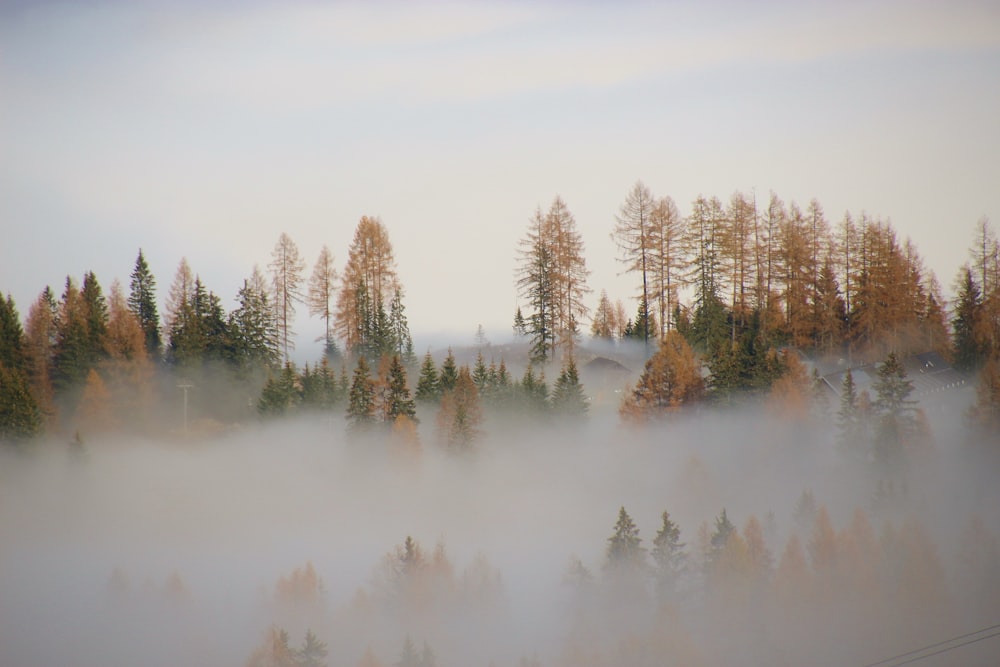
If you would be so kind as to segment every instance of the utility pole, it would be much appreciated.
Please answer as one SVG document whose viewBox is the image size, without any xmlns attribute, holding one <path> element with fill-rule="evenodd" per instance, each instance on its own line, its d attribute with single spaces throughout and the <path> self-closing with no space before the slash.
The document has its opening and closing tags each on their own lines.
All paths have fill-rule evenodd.
<svg viewBox="0 0 1000 667">
<path fill-rule="evenodd" d="M 188 390 L 193 388 L 193 385 L 185 383 L 176 386 L 183 391 L 184 398 L 183 399 L 183 434 L 186 439 L 188 435 Z"/>
</svg>

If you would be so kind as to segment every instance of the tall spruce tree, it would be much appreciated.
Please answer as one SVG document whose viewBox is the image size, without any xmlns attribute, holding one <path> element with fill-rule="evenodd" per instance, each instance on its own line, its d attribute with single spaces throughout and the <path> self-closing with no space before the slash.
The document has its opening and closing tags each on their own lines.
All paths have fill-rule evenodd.
<svg viewBox="0 0 1000 667">
<path fill-rule="evenodd" d="M 586 413 L 589 406 L 579 378 L 575 361 L 573 357 L 569 356 L 554 386 L 551 398 L 553 412 L 559 415 L 571 417 L 578 417 Z"/>
<path fill-rule="evenodd" d="M 162 339 L 160 331 L 159 316 L 155 298 L 156 281 L 149 268 L 141 248 L 140 249 L 131 275 L 129 296 L 127 302 L 129 308 L 139 321 L 141 327 L 144 333 L 146 351 L 151 359 L 158 360 L 162 354 Z"/>
<path fill-rule="evenodd" d="M 416 422 L 416 408 L 408 387 L 406 371 L 399 355 L 393 355 L 388 371 L 388 376 L 385 381 L 386 387 L 383 410 L 384 420 L 390 426 L 400 417 L 405 417 Z"/>
<path fill-rule="evenodd" d="M 375 386 L 370 373 L 370 368 L 365 357 L 360 355 L 352 378 L 346 414 L 350 429 L 354 431 L 363 431 L 371 427 L 376 420 Z"/>
<path fill-rule="evenodd" d="M 639 534 L 639 529 L 627 512 L 624 507 L 621 507 L 614 528 L 613 534 L 607 541 L 605 564 L 605 571 L 614 575 L 625 573 L 634 573 L 645 567 L 646 552 Z"/>
<path fill-rule="evenodd" d="M 425 354 L 421 368 L 415 394 L 415 397 L 418 402 L 437 402 L 440 398 L 437 369 L 430 351 Z"/>
</svg>

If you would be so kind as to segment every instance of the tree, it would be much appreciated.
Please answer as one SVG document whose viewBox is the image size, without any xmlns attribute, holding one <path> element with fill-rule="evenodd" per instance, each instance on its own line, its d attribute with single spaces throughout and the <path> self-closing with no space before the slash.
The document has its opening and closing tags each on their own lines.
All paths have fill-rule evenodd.
<svg viewBox="0 0 1000 667">
<path fill-rule="evenodd" d="M 693 351 L 679 332 L 673 330 L 668 332 L 656 353 L 646 361 L 644 370 L 635 387 L 622 404 L 620 414 L 625 419 L 642 421 L 675 411 L 684 405 L 697 402 L 703 397 L 705 389 L 698 362 Z"/>
<path fill-rule="evenodd" d="M 587 399 L 580 382 L 574 358 L 569 355 L 555 384 L 551 399 L 552 410 L 557 414 L 570 417 L 577 417 L 585 414 L 588 409 Z"/>
<path fill-rule="evenodd" d="M 459 370 L 455 385 L 452 389 L 444 392 L 437 418 L 438 436 L 450 453 L 461 453 L 468 452 L 481 433 L 479 428 L 483 419 L 482 410 L 478 392 L 467 365 Z"/>
<path fill-rule="evenodd" d="M 659 327 L 658 338 L 662 339 L 672 327 L 670 320 L 678 303 L 678 290 L 682 283 L 681 272 L 684 262 L 683 243 L 684 221 L 671 197 L 663 197 L 656 201 L 650 216 L 651 231 L 650 235 L 653 248 L 650 267 L 652 278 L 652 289 L 651 298 L 658 316 Z"/>
<path fill-rule="evenodd" d="M 341 278 L 341 288 L 337 301 L 335 328 L 349 352 L 355 353 L 379 346 L 378 336 L 384 333 L 380 326 L 379 313 L 385 314 L 385 305 L 398 285 L 392 248 L 386 228 L 378 218 L 363 215 L 356 229 Z"/>
<path fill-rule="evenodd" d="M 320 252 L 308 285 L 308 303 L 310 315 L 317 316 L 323 319 L 325 327 L 325 331 L 322 339 L 324 343 L 324 355 L 328 357 L 336 357 L 338 352 L 332 326 L 334 300 L 338 275 L 334 267 L 333 256 L 328 247 L 324 245 Z"/>
<path fill-rule="evenodd" d="M 246 667 L 296 667 L 295 652 L 289 645 L 289 637 L 287 631 L 272 625 L 261 645 L 254 650 L 246 663 Z"/>
<path fill-rule="evenodd" d="M 279 338 L 278 324 L 266 289 L 263 284 L 263 277 L 255 266 L 253 277 L 245 281 L 237 294 L 238 307 L 230 314 L 228 322 L 229 338 L 229 359 L 237 368 L 247 372 L 266 371 L 276 369 L 281 355 L 278 350 Z"/>
<path fill-rule="evenodd" d="M 302 647 L 294 652 L 295 662 L 298 667 L 326 667 L 326 663 L 324 659 L 328 654 L 327 644 L 319 640 L 311 629 L 307 629 L 302 646 Z"/>
<path fill-rule="evenodd" d="M 625 509 L 621 506 L 612 536 L 608 538 L 605 563 L 605 571 L 614 574 L 633 573 L 645 567 L 645 551 L 639 534 L 639 530 Z"/>
<path fill-rule="evenodd" d="M 56 331 L 53 358 L 52 379 L 57 393 L 64 395 L 74 392 L 81 387 L 92 365 L 88 353 L 87 329 L 88 325 L 79 290 L 71 277 L 67 276 L 56 319 Z M 67 402 L 72 403 L 72 398 Z"/>
<path fill-rule="evenodd" d="M 140 248 L 131 277 L 128 301 L 128 307 L 138 320 L 144 334 L 145 348 L 149 357 L 154 360 L 158 360 L 162 352 L 162 341 L 159 324 L 159 316 L 155 299 L 156 281 L 149 268 L 141 248 Z"/>
<path fill-rule="evenodd" d="M 152 399 L 152 387 L 153 367 L 147 343 L 148 339 L 139 319 L 127 304 L 120 285 L 117 280 L 112 283 L 109 301 L 109 316 L 106 338 L 107 359 L 103 365 L 106 370 L 116 412 L 133 426 L 140 427 L 144 425 Z"/>
<path fill-rule="evenodd" d="M 599 302 L 592 319 L 591 334 L 596 339 L 607 341 L 614 341 L 617 333 L 617 325 L 614 308 L 606 291 L 602 289 Z"/>
<path fill-rule="evenodd" d="M 263 387 L 257 406 L 258 413 L 264 416 L 283 416 L 292 408 L 300 403 L 302 390 L 294 364 L 290 361 L 286 361 L 280 372 L 269 376 Z"/>
<path fill-rule="evenodd" d="M 25 329 L 25 351 L 27 364 L 26 375 L 31 391 L 44 418 L 51 419 L 55 414 L 53 378 L 55 353 L 58 333 L 57 321 L 59 309 L 51 289 L 46 287 L 29 309 Z"/>
<path fill-rule="evenodd" d="M 353 374 L 346 416 L 351 429 L 355 431 L 362 431 L 370 427 L 376 421 L 375 387 L 370 375 L 370 369 L 365 356 L 360 356 Z"/>
<path fill-rule="evenodd" d="M 397 419 L 406 418 L 416 422 L 416 409 L 407 384 L 406 372 L 399 355 L 393 355 L 388 371 L 388 376 L 384 382 L 386 389 L 383 400 L 382 410 L 384 422 L 391 426 Z"/>
<path fill-rule="evenodd" d="M 412 365 L 415 361 L 412 338 L 409 330 L 403 302 L 403 289 L 397 285 L 394 290 L 389 308 L 388 321 L 389 336 L 392 343 L 392 353 L 398 355 L 406 365 Z"/>
<path fill-rule="evenodd" d="M 22 371 L 26 370 L 27 360 L 25 334 L 21 324 L 17 309 L 12 297 L 8 294 L 5 300 L 0 293 L 0 363 L 11 369 Z"/>
<path fill-rule="evenodd" d="M 173 282 L 168 292 L 166 303 L 166 310 L 163 323 L 165 332 L 170 336 L 176 331 L 184 329 L 187 325 L 186 319 L 192 311 L 189 304 L 194 300 L 195 292 L 195 277 L 185 257 L 179 263 Z"/>
<path fill-rule="evenodd" d="M 728 518 L 726 509 L 724 507 L 720 514 L 715 520 L 715 529 L 711 535 L 709 542 L 709 547 L 710 551 L 707 555 L 707 563 L 710 567 L 717 562 L 725 547 L 730 537 L 735 531 L 735 527 Z"/>
<path fill-rule="evenodd" d="M 272 262 L 268 265 L 271 272 L 274 304 L 284 360 L 288 362 L 290 349 L 294 349 L 294 343 L 292 339 L 294 335 L 293 324 L 296 304 L 304 301 L 302 290 L 302 272 L 305 267 L 305 261 L 301 258 L 297 246 L 284 231 L 280 236 L 272 252 Z"/>
<path fill-rule="evenodd" d="M 665 511 L 661 515 L 662 523 L 653 540 L 653 548 L 651 554 L 655 565 L 657 588 L 661 596 L 668 596 L 676 591 L 677 585 L 683 570 L 686 555 L 684 551 L 684 543 L 680 542 L 680 528 L 670 517 L 669 512 Z"/>
<path fill-rule="evenodd" d="M 859 400 L 852 373 L 849 368 L 845 373 L 841 386 L 840 407 L 837 413 L 837 437 L 838 443 L 845 452 L 850 452 L 857 456 L 862 452 L 865 439 L 864 427 L 859 408 Z"/>
<path fill-rule="evenodd" d="M 694 286 L 694 311 L 690 327 L 689 342 L 703 352 L 711 350 L 728 338 L 731 344 L 733 339 L 728 325 L 728 314 L 720 296 L 721 253 L 720 248 L 723 238 L 722 224 L 725 216 L 721 203 L 717 198 L 707 199 L 700 195 L 693 204 L 684 241 L 690 260 L 687 282 Z"/>
<path fill-rule="evenodd" d="M 648 308 L 650 301 L 650 278 L 654 265 L 652 257 L 655 246 L 652 225 L 653 210 L 656 204 L 650 191 L 641 181 L 637 181 L 621 206 L 616 217 L 616 225 L 612 235 L 618 246 L 621 255 L 619 259 L 624 263 L 628 272 L 639 273 L 641 285 L 639 296 L 640 303 L 645 310 L 643 320 L 648 321 Z M 643 343 L 648 345 L 648 331 L 644 331 Z"/>
<path fill-rule="evenodd" d="M 876 458 L 883 466 L 894 467 L 900 463 L 904 443 L 915 434 L 917 424 L 915 410 L 916 402 L 908 398 L 913 390 L 913 384 L 907 377 L 905 368 L 894 352 L 890 352 L 885 361 L 879 366 L 877 379 L 873 385 L 876 395 L 875 406 L 878 416 L 878 422 L 875 445 Z"/>
<path fill-rule="evenodd" d="M 532 361 L 543 363 L 552 355 L 556 339 L 556 310 L 557 306 L 556 277 L 556 259 L 547 235 L 546 221 L 539 207 L 530 222 L 528 233 L 519 243 L 519 264 L 516 283 L 519 295 L 527 301 L 531 310 L 527 319 L 526 332 L 530 341 L 530 354 Z"/>
<path fill-rule="evenodd" d="M 430 402 L 439 400 L 440 396 L 437 370 L 431 354 L 429 350 L 425 355 L 422 363 L 415 394 L 415 397 L 418 402 Z"/>
<path fill-rule="evenodd" d="M 42 428 L 42 415 L 30 390 L 27 381 L 22 371 L 9 367 L 0 360 L 0 442 L 18 442 L 29 439 L 39 434 Z"/>
<path fill-rule="evenodd" d="M 448 352 L 438 375 L 438 392 L 441 396 L 456 387 L 458 376 L 458 368 L 451 348 L 448 348 Z"/>
<path fill-rule="evenodd" d="M 980 367 L 986 356 L 986 349 L 981 336 L 984 318 L 982 296 L 979 284 L 975 280 L 971 267 L 967 265 L 960 271 L 958 290 L 954 307 L 954 315 L 951 322 L 954 334 L 953 343 L 954 368 L 962 372 L 971 372 Z"/>
<path fill-rule="evenodd" d="M 582 237 L 576 227 L 575 219 L 560 196 L 556 196 L 547 213 L 545 222 L 548 241 L 552 246 L 555 263 L 555 315 L 554 322 L 557 344 L 572 355 L 578 333 L 578 323 L 584 319 L 589 311 L 584 301 L 585 297 L 591 291 L 586 282 L 590 272 L 587 268 Z"/>
<path fill-rule="evenodd" d="M 1000 386 L 1000 354 L 994 353 L 983 366 L 979 374 L 979 380 L 976 387 L 976 401 L 969 411 L 977 435 L 985 436 L 989 440 L 995 442 L 1000 438 Z"/>
</svg>

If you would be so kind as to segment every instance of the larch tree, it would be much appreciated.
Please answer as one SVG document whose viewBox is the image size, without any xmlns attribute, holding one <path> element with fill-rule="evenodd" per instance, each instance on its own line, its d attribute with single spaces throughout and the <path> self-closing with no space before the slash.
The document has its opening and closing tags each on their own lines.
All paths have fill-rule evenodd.
<svg viewBox="0 0 1000 667">
<path fill-rule="evenodd" d="M 651 230 L 650 234 L 653 250 L 649 258 L 650 264 L 652 292 L 651 296 L 657 312 L 659 325 L 658 338 L 662 339 L 673 326 L 672 319 L 674 311 L 679 302 L 678 295 L 679 288 L 683 285 L 682 274 L 685 267 L 685 258 L 683 245 L 684 221 L 673 199 L 668 196 L 657 200 L 651 212 L 650 221 Z"/>
<path fill-rule="evenodd" d="M 529 337 L 531 359 L 536 362 L 544 363 L 552 356 L 556 342 L 558 309 L 557 260 L 554 249 L 549 238 L 546 218 L 539 207 L 530 222 L 526 235 L 519 243 L 519 262 L 516 274 L 516 284 L 519 296 L 525 299 L 530 310 L 526 321 L 526 332 Z"/>
<path fill-rule="evenodd" d="M 335 358 L 338 352 L 334 335 L 333 323 L 335 298 L 337 287 L 338 274 L 334 266 L 333 255 L 325 244 L 321 250 L 308 284 L 308 303 L 310 315 L 317 316 L 324 320 L 325 331 L 322 339 L 324 343 L 324 355 L 329 358 Z"/>
<path fill-rule="evenodd" d="M 302 290 L 302 273 L 305 267 L 305 261 L 301 258 L 297 245 L 284 231 L 280 236 L 272 252 L 272 261 L 268 266 L 271 272 L 273 301 L 273 306 L 276 313 L 283 357 L 286 362 L 289 358 L 289 351 L 295 348 L 293 338 L 295 333 L 293 327 L 296 304 L 305 302 Z"/>
<path fill-rule="evenodd" d="M 744 327 L 749 316 L 750 304 L 750 291 L 754 268 L 753 237 L 755 221 L 755 211 L 753 202 L 742 193 L 737 192 L 732 195 L 721 226 L 721 236 L 719 245 L 721 266 L 726 277 L 730 292 L 731 328 L 731 340 L 735 341 L 737 334 L 737 326 Z"/>
<path fill-rule="evenodd" d="M 115 412 L 135 427 L 141 426 L 152 402 L 152 383 L 153 369 L 147 344 L 149 339 L 138 317 L 130 308 L 117 280 L 112 283 L 109 298 L 109 317 L 106 342 L 108 358 L 105 364 Z"/>
<path fill-rule="evenodd" d="M 592 317 L 591 334 L 595 339 L 607 341 L 614 341 L 617 334 L 616 317 L 615 310 L 610 300 L 606 291 L 602 289 L 598 305 Z"/>
<path fill-rule="evenodd" d="M 707 199 L 700 195 L 694 202 L 686 224 L 685 245 L 689 259 L 687 282 L 694 286 L 694 312 L 690 327 L 689 340 L 700 349 L 707 352 L 731 336 L 727 323 L 727 311 L 720 295 L 722 268 L 721 244 L 723 240 L 723 224 L 725 215 L 721 202 L 716 198 Z"/>
<path fill-rule="evenodd" d="M 557 196 L 553 201 L 545 217 L 546 236 L 553 249 L 555 264 L 555 322 L 556 344 L 572 356 L 578 333 L 579 324 L 590 312 L 584 300 L 591 291 L 586 282 L 590 272 L 587 268 L 582 237 L 576 226 L 576 220 L 561 197 Z"/>
<path fill-rule="evenodd" d="M 346 350 L 353 354 L 383 349 L 385 341 L 379 339 L 386 336 L 386 305 L 398 284 L 393 253 L 387 230 L 378 218 L 363 215 L 357 227 L 349 250 L 346 264 L 341 275 L 341 288 L 338 295 L 335 319 L 335 329 L 344 342 Z"/>
<path fill-rule="evenodd" d="M 651 296 L 650 281 L 654 267 L 653 255 L 656 249 L 652 220 L 656 203 L 651 192 L 641 181 L 637 181 L 619 209 L 612 235 L 618 246 L 620 254 L 619 260 L 624 263 L 627 272 L 639 273 L 641 289 L 638 297 L 641 305 L 646 311 L 641 319 L 645 322 L 649 321 L 648 310 Z M 649 330 L 642 330 L 641 335 L 644 344 L 648 346 Z"/>
<path fill-rule="evenodd" d="M 141 248 L 140 248 L 130 280 L 130 289 L 127 302 L 128 307 L 138 320 L 144 333 L 145 348 L 149 357 L 154 360 L 158 360 L 162 353 L 162 339 L 160 329 L 159 315 L 155 299 L 156 281 L 149 268 Z"/>
<path fill-rule="evenodd" d="M 705 390 L 699 363 L 693 351 L 681 334 L 676 331 L 670 331 L 662 342 L 657 352 L 647 360 L 644 370 L 635 387 L 627 397 L 620 408 L 620 414 L 626 420 L 642 422 L 678 410 L 681 406 L 697 402 L 703 397 Z"/>
<path fill-rule="evenodd" d="M 185 321 L 191 311 L 189 307 L 195 296 L 195 277 L 185 257 L 179 263 L 174 279 L 169 289 L 165 305 L 165 311 L 163 320 L 165 332 L 169 333 L 185 326 Z"/>
</svg>

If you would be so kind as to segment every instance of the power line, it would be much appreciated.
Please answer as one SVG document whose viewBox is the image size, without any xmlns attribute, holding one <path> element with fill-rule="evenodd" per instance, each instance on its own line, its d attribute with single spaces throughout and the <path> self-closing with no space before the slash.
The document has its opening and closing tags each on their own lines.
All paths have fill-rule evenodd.
<svg viewBox="0 0 1000 667">
<path fill-rule="evenodd" d="M 892 667 L 896 667 L 914 662 L 977 642 L 1000 636 L 1000 632 L 992 632 L 996 630 L 1000 629 L 1000 624 L 997 624 L 957 636 L 875 662 L 866 664 L 862 667 L 875 667 L 892 663 Z M 988 635 L 971 639 L 971 638 L 987 632 L 993 633 Z M 967 640 L 951 646 L 946 646 L 960 640 Z M 933 649 L 939 649 L 927 653 Z M 904 658 L 908 659 L 899 661 Z"/>
</svg>

